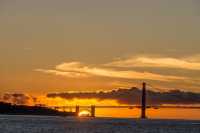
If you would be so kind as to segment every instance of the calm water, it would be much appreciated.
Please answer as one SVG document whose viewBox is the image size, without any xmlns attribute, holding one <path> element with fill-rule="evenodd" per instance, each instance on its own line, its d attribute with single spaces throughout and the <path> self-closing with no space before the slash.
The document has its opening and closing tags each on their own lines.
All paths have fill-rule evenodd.
<svg viewBox="0 0 200 133">
<path fill-rule="evenodd" d="M 200 121 L 170 120 L 152 120 L 128 119 L 122 118 L 124 119 L 114 118 L 84 118 L 76 117 L 78 118 L 72 117 L 59 117 L 37 116 L 14 116 L 0 115 L 0 133 L 200 133 Z"/>
</svg>

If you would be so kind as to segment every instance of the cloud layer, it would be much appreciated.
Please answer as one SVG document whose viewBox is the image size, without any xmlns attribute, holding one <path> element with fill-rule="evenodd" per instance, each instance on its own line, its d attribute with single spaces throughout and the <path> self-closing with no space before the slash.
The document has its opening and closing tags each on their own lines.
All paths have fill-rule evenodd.
<svg viewBox="0 0 200 133">
<path fill-rule="evenodd" d="M 143 71 L 145 72 L 141 72 L 130 70 L 119 70 L 109 67 L 98 67 L 86 65 L 82 63 L 78 62 L 65 62 L 67 63 L 62 63 L 58 65 L 53 69 L 36 69 L 36 71 L 43 72 L 48 74 L 52 74 L 64 76 L 68 77 L 79 78 L 95 76 L 106 77 L 113 78 L 130 79 L 157 80 L 162 81 L 181 80 L 185 80 L 188 78 L 184 77 L 167 75 L 163 75 L 149 72 Z"/>
<path fill-rule="evenodd" d="M 126 59 L 120 59 L 116 61 L 114 61 L 110 63 L 106 64 L 106 66 L 123 67 L 157 67 L 174 68 L 181 69 L 196 70 L 200 70 L 200 60 L 199 56 L 188 57 L 184 58 L 180 58 L 162 57 L 153 57 L 145 56 L 141 56 L 139 57 L 130 57 Z"/>
<path fill-rule="evenodd" d="M 115 90 L 108 92 L 84 92 L 64 93 L 50 93 L 46 96 L 49 98 L 57 98 L 57 97 L 66 99 L 67 100 L 71 100 L 75 98 L 86 99 L 90 99 L 95 98 L 100 100 L 104 100 L 109 99 L 116 100 L 120 103 L 125 104 L 140 104 L 141 100 L 141 90 L 140 90 L 136 88 L 131 88 L 133 89 L 123 89 Z M 168 92 L 156 92 L 149 90 L 147 92 L 147 98 L 148 104 L 200 104 L 200 93 L 184 92 L 177 90 L 172 90 Z"/>
</svg>

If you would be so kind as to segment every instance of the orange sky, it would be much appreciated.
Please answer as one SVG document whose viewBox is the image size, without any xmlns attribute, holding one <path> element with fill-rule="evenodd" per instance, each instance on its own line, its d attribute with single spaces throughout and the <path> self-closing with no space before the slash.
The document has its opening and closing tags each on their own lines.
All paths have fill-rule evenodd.
<svg viewBox="0 0 200 133">
<path fill-rule="evenodd" d="M 141 82 L 146 82 L 164 90 L 171 89 L 179 89 L 187 91 L 191 91 L 200 92 L 200 76 L 200 40 L 199 36 L 200 32 L 199 2 L 195 0 L 167 0 L 154 1 L 145 0 L 137 1 L 126 0 L 122 1 L 110 0 L 104 0 L 98 1 L 90 0 L 62 1 L 64 0 L 51 1 L 47 0 L 39 1 L 29 1 L 25 0 L 15 1 L 0 0 L 0 4 L 0 61 L 0 93 L 12 92 L 10 93 L 19 92 L 39 95 L 51 92 L 109 90 L 122 87 L 140 86 Z"/>
</svg>

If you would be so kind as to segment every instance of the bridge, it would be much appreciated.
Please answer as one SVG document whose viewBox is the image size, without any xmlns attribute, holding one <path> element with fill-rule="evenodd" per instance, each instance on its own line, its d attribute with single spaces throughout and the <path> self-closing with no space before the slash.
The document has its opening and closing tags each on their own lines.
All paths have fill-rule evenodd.
<svg viewBox="0 0 200 133">
<path fill-rule="evenodd" d="M 109 106 L 111 105 L 105 106 L 106 105 L 101 106 L 97 106 L 93 105 L 89 106 L 78 106 L 80 105 L 74 106 L 53 106 L 49 107 L 57 110 L 62 110 L 64 111 L 68 109 L 75 109 L 75 112 L 77 116 L 79 115 L 80 111 L 80 109 L 86 109 L 90 111 L 91 115 L 91 117 L 95 117 L 95 113 L 97 108 L 108 108 L 112 109 L 117 108 L 123 108 L 132 109 L 137 108 L 141 109 L 141 117 L 142 119 L 146 119 L 147 118 L 146 115 L 146 109 L 153 108 L 153 109 L 166 108 L 174 108 L 191 109 L 200 109 L 200 106 L 191 106 L 177 105 L 173 106 L 165 105 L 147 105 L 146 102 L 146 83 L 143 83 L 142 86 L 141 101 L 141 105 L 133 105 L 117 106 Z"/>
</svg>

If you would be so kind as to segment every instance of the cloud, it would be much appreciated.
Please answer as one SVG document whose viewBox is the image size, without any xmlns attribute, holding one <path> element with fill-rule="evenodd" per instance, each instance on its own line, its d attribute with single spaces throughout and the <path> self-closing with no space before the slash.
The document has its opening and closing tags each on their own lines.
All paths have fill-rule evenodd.
<svg viewBox="0 0 200 133">
<path fill-rule="evenodd" d="M 34 105 L 34 104 L 37 100 L 37 98 L 35 97 L 30 96 L 26 94 L 20 93 L 7 93 L 3 94 L 0 98 L 0 102 L 1 101 L 14 104 L 19 105 Z"/>
<path fill-rule="evenodd" d="M 141 90 L 140 90 L 136 88 L 132 88 L 130 89 L 120 89 L 107 92 L 102 92 L 104 91 L 98 92 L 83 92 L 63 93 L 51 93 L 47 94 L 47 97 L 50 98 L 62 98 L 67 100 L 71 100 L 75 98 L 84 99 L 92 99 L 94 98 L 100 100 L 107 100 L 111 99 L 112 100 L 116 100 L 120 103 L 125 104 L 140 104 L 141 100 Z M 166 92 L 157 92 L 149 90 L 147 92 L 147 100 L 148 104 L 200 104 L 200 93 L 186 92 L 185 92 L 178 90 L 173 90 Z"/>
<path fill-rule="evenodd" d="M 43 72 L 48 74 L 52 74 L 76 78 L 74 77 L 81 78 L 86 77 L 97 76 L 113 78 L 132 79 L 141 79 L 165 81 L 178 80 L 185 80 L 188 78 L 184 77 L 175 76 L 163 75 L 147 72 L 139 72 L 131 70 L 119 70 L 111 68 L 100 67 L 96 67 L 83 64 L 79 62 L 65 62 L 67 63 L 62 63 L 54 67 L 56 68 L 52 69 L 36 69 L 36 71 Z"/>
<path fill-rule="evenodd" d="M 56 70 L 50 70 L 40 69 L 36 69 L 36 71 L 43 72 L 44 73 L 57 75 L 64 76 L 72 78 L 81 77 L 89 77 L 89 75 L 83 73 L 73 72 L 68 72 Z"/>
<path fill-rule="evenodd" d="M 144 56 L 132 57 L 125 59 L 120 59 L 116 61 L 114 61 L 110 63 L 106 64 L 106 66 L 119 67 L 155 67 L 176 68 L 181 69 L 196 70 L 200 70 L 200 56 L 198 55 L 194 56 L 182 58 L 178 58 L 164 57 L 154 57 Z"/>
</svg>

